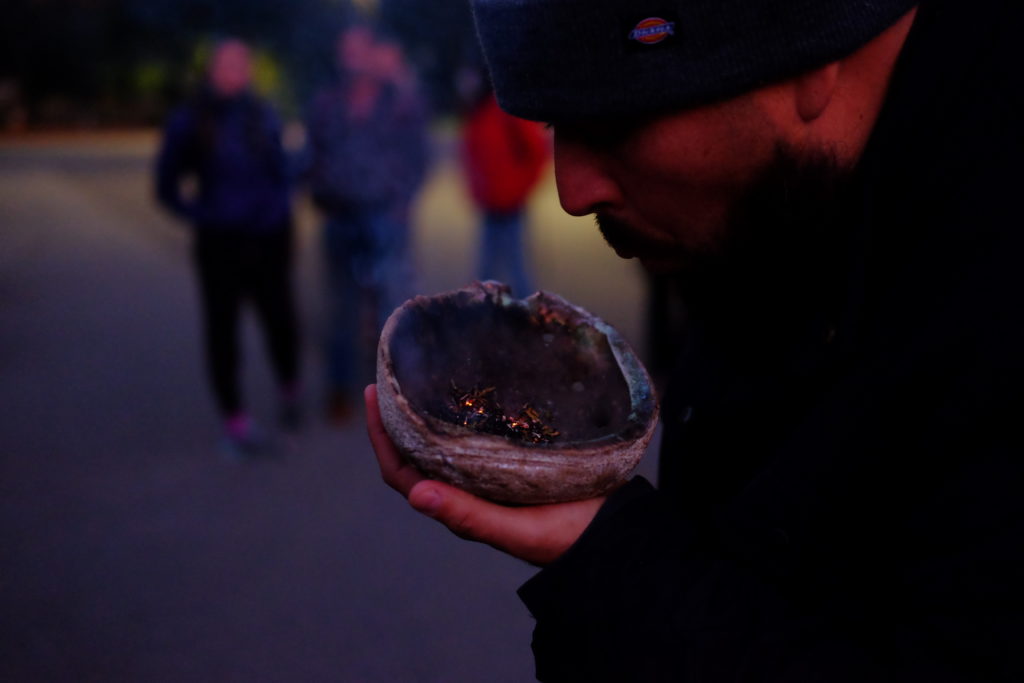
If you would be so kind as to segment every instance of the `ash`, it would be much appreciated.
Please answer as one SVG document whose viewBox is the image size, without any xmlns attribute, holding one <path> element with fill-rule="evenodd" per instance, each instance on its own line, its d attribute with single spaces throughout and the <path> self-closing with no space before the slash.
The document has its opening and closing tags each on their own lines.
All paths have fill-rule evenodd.
<svg viewBox="0 0 1024 683">
<path fill-rule="evenodd" d="M 495 396 L 496 387 L 492 386 L 481 389 L 475 387 L 468 391 L 461 389 L 452 380 L 450 390 L 450 399 L 448 407 L 448 419 L 462 426 L 481 432 L 502 436 L 511 441 L 536 445 L 551 443 L 561 434 L 550 425 L 551 415 L 548 413 L 542 414 L 528 403 L 522 405 L 517 411 L 507 412 L 497 400 Z"/>
</svg>

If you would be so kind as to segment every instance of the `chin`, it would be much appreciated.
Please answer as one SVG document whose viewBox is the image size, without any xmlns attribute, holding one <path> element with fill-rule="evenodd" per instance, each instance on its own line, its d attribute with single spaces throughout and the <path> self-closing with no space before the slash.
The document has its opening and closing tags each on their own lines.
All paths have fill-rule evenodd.
<svg viewBox="0 0 1024 683">
<path fill-rule="evenodd" d="M 678 259 L 646 257 L 639 257 L 638 259 L 644 268 L 649 272 L 659 275 L 676 273 L 684 269 L 684 263 Z"/>
</svg>

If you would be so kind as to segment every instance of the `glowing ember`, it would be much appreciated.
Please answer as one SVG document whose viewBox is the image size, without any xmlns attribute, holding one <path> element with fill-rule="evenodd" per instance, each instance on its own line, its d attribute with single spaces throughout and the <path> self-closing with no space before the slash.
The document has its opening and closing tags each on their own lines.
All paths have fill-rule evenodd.
<svg viewBox="0 0 1024 683">
<path fill-rule="evenodd" d="M 457 387 L 452 380 L 449 407 L 451 419 L 458 424 L 482 432 L 503 436 L 512 441 L 518 441 L 536 444 L 551 443 L 560 433 L 548 424 L 551 418 L 550 414 L 542 415 L 528 403 L 512 414 L 506 414 L 504 409 L 493 396 L 495 387 L 465 391 Z"/>
</svg>

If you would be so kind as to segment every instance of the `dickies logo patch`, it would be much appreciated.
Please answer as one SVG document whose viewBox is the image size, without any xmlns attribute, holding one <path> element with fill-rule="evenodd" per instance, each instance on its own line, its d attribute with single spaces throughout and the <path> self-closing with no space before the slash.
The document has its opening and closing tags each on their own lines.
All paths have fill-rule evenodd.
<svg viewBox="0 0 1024 683">
<path fill-rule="evenodd" d="M 628 34 L 629 40 L 644 45 L 651 45 L 659 43 L 663 41 L 671 36 L 675 35 L 675 22 L 659 17 L 648 17 L 637 23 Z"/>
</svg>

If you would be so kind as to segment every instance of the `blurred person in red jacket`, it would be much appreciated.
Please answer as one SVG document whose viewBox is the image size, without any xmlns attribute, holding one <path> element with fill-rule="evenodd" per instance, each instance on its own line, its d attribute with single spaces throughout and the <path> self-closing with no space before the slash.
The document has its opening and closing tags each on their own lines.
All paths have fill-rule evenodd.
<svg viewBox="0 0 1024 683">
<path fill-rule="evenodd" d="M 471 196 L 483 214 L 483 233 L 481 241 L 478 274 L 481 280 L 506 278 L 515 295 L 524 296 L 533 291 L 524 254 L 525 204 L 543 172 L 550 154 L 550 147 L 542 128 L 539 124 L 509 115 L 499 108 L 489 83 L 480 82 L 475 103 L 470 108 L 464 124 L 462 140 L 462 158 Z"/>
</svg>

